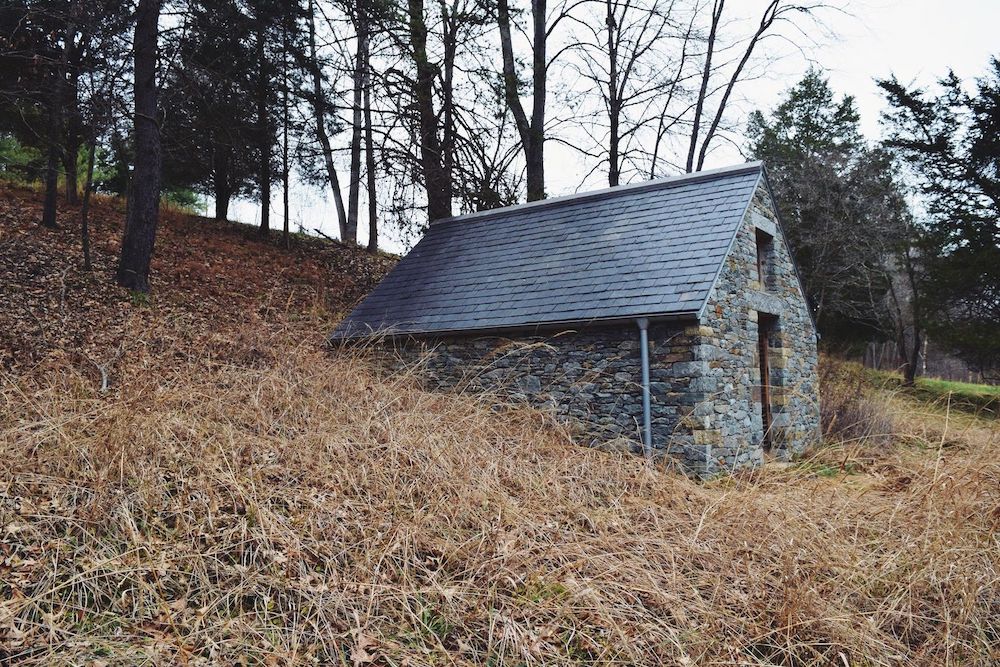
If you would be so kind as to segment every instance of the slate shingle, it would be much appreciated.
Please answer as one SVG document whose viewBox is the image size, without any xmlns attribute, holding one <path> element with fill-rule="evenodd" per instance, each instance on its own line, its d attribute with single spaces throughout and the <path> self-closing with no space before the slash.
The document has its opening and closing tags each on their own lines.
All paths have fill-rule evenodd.
<svg viewBox="0 0 1000 667">
<path fill-rule="evenodd" d="M 759 162 L 726 169 L 629 186 L 448 219 L 435 223 L 396 268 L 351 312 L 332 334 L 336 338 L 363 336 L 374 331 L 409 334 L 514 328 L 538 325 L 645 316 L 693 316 L 707 298 L 719 268 L 752 197 L 762 171 Z"/>
</svg>

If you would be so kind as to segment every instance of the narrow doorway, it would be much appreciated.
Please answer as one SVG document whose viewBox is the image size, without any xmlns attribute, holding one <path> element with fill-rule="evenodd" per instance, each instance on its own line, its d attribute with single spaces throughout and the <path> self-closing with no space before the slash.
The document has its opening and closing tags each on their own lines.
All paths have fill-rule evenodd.
<svg viewBox="0 0 1000 667">
<path fill-rule="evenodd" d="M 763 314 L 759 314 L 758 321 L 758 352 L 760 379 L 759 395 L 763 432 L 762 445 L 765 450 L 770 449 L 772 440 L 771 428 L 772 424 L 770 368 L 769 364 L 770 334 L 774 318 L 767 317 Z"/>
</svg>

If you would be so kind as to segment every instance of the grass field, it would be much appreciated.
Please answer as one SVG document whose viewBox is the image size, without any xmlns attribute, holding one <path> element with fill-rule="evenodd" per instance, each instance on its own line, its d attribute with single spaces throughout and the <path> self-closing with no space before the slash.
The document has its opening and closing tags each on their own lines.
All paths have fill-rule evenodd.
<svg viewBox="0 0 1000 667">
<path fill-rule="evenodd" d="M 223 225 L 176 216 L 165 219 L 150 302 L 134 301 L 108 284 L 121 213 L 109 204 L 98 211 L 98 274 L 81 274 L 72 226 L 53 232 L 38 230 L 27 194 L 0 193 L 0 276 L 3 359 L 0 386 L 0 663 L 31 665 L 850 665 L 997 665 L 1000 657 L 1000 437 L 995 422 L 887 388 L 856 367 L 828 362 L 822 378 L 825 443 L 797 461 L 700 483 L 640 459 L 578 447 L 549 415 L 480 396 L 424 391 L 418 368 L 387 374 L 361 354 L 333 354 L 323 348 L 324 333 L 385 266 L 360 252 L 317 244 L 283 250 Z"/>
<path fill-rule="evenodd" d="M 882 371 L 868 370 L 873 382 L 891 391 L 902 391 L 921 401 L 968 412 L 973 412 L 985 417 L 997 418 L 1000 414 L 1000 386 L 962 382 L 923 377 L 917 377 L 914 387 L 903 387 L 901 375 Z"/>
<path fill-rule="evenodd" d="M 934 378 L 919 378 L 917 382 L 918 386 L 940 394 L 950 393 L 957 396 L 976 397 L 981 397 L 985 396 L 994 397 L 1000 397 L 1000 386 L 994 385 L 977 384 L 938 379 Z"/>
</svg>

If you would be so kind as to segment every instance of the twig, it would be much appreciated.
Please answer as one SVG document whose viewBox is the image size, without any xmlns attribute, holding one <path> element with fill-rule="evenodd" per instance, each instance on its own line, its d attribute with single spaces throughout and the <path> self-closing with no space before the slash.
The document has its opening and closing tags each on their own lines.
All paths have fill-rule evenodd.
<svg viewBox="0 0 1000 667">
<path fill-rule="evenodd" d="M 81 351 L 80 354 L 97 369 L 101 376 L 101 380 L 100 393 L 106 393 L 109 387 L 109 368 L 115 364 L 123 355 L 125 351 L 124 340 L 119 346 L 117 351 L 114 356 L 103 364 L 98 363 Z"/>
<path fill-rule="evenodd" d="M 99 372 L 101 376 L 101 383 L 100 392 L 105 393 L 108 388 L 108 374 L 106 369 L 106 365 L 99 364 L 89 357 L 84 355 L 87 359 Z"/>
<path fill-rule="evenodd" d="M 338 242 L 337 240 L 329 236 L 323 232 L 318 228 L 313 228 L 313 229 L 317 234 L 326 239 L 332 242 Z"/>
</svg>

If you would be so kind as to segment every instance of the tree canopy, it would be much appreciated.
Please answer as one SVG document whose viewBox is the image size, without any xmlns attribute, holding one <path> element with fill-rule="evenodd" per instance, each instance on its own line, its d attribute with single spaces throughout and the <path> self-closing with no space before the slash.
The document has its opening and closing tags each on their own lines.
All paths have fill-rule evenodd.
<svg viewBox="0 0 1000 667">
<path fill-rule="evenodd" d="M 751 114 L 748 131 L 750 155 L 765 161 L 793 253 L 799 266 L 808 298 L 813 306 L 821 332 L 829 338 L 849 341 L 863 340 L 889 328 L 883 315 L 892 273 L 891 260 L 909 243 L 910 221 L 904 194 L 896 180 L 891 156 L 880 147 L 869 145 L 861 135 L 855 100 L 848 95 L 837 100 L 826 78 L 815 68 L 789 90 L 781 103 L 768 115 L 758 111 Z"/>
<path fill-rule="evenodd" d="M 971 92 L 966 90 L 960 78 L 952 71 L 939 81 L 936 90 L 909 89 L 894 78 L 879 81 L 889 104 L 883 120 L 888 132 L 887 145 L 904 160 L 922 202 L 923 241 L 920 252 L 928 278 L 921 296 L 932 333 L 980 371 L 995 374 L 1000 367 L 1000 184 L 1000 60 L 992 58 L 987 73 L 977 80 Z"/>
</svg>

